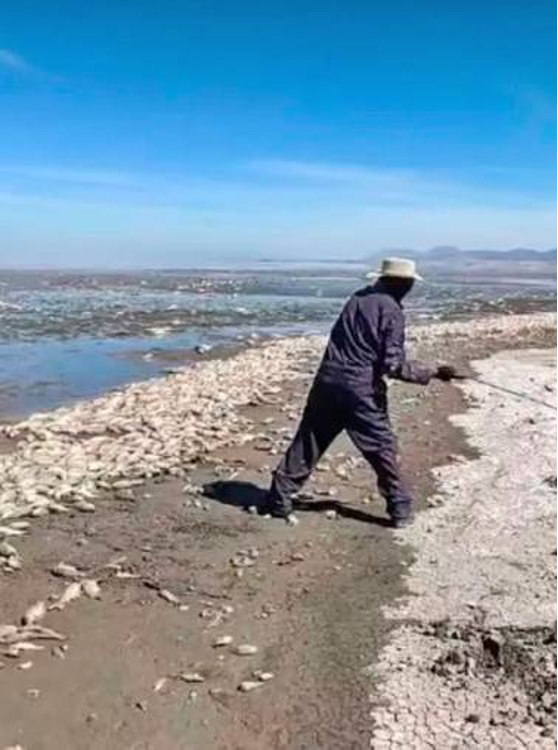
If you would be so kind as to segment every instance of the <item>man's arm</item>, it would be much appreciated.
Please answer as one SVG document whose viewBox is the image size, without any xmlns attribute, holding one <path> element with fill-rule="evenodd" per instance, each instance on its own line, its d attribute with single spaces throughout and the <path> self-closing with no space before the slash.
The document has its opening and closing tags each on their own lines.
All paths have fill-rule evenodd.
<svg viewBox="0 0 558 750">
<path fill-rule="evenodd" d="M 405 325 L 403 313 L 399 311 L 391 315 L 384 329 L 384 347 L 383 374 L 390 378 L 416 384 L 427 385 L 433 377 L 437 376 L 439 367 L 418 361 L 407 360 L 405 349 Z"/>
</svg>

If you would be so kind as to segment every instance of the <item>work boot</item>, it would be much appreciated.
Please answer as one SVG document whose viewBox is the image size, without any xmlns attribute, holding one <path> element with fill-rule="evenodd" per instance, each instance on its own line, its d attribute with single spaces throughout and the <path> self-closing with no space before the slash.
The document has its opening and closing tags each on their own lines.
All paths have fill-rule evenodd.
<svg viewBox="0 0 558 750">
<path fill-rule="evenodd" d="M 408 527 L 412 525 L 414 521 L 414 517 L 411 513 L 410 515 L 403 517 L 391 517 L 391 527 L 395 529 L 403 529 Z"/>
<path fill-rule="evenodd" d="M 274 518 L 280 519 L 285 521 L 291 525 L 295 525 L 299 522 L 294 513 L 292 503 L 286 503 L 273 496 L 272 493 L 269 493 L 264 503 L 258 509 L 258 514 L 262 516 L 270 516 Z"/>
</svg>

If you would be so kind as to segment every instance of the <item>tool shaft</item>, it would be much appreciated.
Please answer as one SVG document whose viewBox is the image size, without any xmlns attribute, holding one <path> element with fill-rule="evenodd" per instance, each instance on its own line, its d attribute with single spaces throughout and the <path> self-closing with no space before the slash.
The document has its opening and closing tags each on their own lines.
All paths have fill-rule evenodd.
<svg viewBox="0 0 558 750">
<path fill-rule="evenodd" d="M 526 394 L 485 380 L 477 376 L 471 376 L 469 379 L 491 388 L 514 396 L 521 399 L 528 400 L 539 405 L 541 405 L 556 411 L 556 405 L 550 403 L 533 397 Z"/>
</svg>

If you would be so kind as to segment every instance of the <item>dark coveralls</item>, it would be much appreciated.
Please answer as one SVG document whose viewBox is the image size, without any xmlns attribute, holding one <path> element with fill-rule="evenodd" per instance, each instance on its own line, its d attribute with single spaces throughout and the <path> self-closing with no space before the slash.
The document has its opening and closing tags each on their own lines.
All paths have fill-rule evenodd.
<svg viewBox="0 0 558 750">
<path fill-rule="evenodd" d="M 308 397 L 302 419 L 291 445 L 274 473 L 269 500 L 275 510 L 287 515 L 292 509 L 292 495 L 300 489 L 323 454 L 343 428 L 377 475 L 378 487 L 387 504 L 387 511 L 392 518 L 405 518 L 410 514 L 412 498 L 402 479 L 398 465 L 395 439 L 389 420 L 385 376 L 413 383 L 426 385 L 433 376 L 436 369 L 421 363 L 407 360 L 405 354 L 405 321 L 401 303 L 387 292 L 381 280 L 375 284 L 358 291 L 349 299 L 334 326 L 324 355 Z"/>
</svg>

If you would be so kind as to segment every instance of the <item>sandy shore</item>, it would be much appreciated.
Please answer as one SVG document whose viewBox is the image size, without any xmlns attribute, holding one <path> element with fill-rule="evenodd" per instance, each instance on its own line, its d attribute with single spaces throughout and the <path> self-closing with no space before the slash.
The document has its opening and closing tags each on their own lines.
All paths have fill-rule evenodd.
<svg viewBox="0 0 558 750">
<path fill-rule="evenodd" d="M 343 438 L 333 447 L 308 486 L 309 499 L 299 505 L 302 522 L 295 530 L 238 511 L 260 499 L 274 464 L 293 431 L 324 340 L 315 338 L 272 342 L 223 362 L 213 361 L 73 407 L 34 417 L 4 430 L 11 451 L 0 458 L 3 572 L 0 580 L 0 747 L 19 744 L 27 750 L 133 748 L 160 750 L 299 750 L 315 748 L 386 747 L 486 747 L 485 736 L 507 739 L 498 711 L 488 717 L 478 705 L 484 689 L 497 706 L 492 667 L 477 650 L 488 638 L 505 639 L 504 662 L 517 665 L 511 683 L 501 674 L 501 693 L 520 697 L 519 716 L 532 715 L 527 725 L 541 743 L 543 696 L 525 682 L 525 648 L 536 656 L 538 685 L 545 685 L 549 611 L 546 542 L 535 549 L 534 534 L 546 535 L 551 468 L 533 468 L 529 480 L 543 489 L 521 504 L 523 473 L 507 470 L 504 435 L 518 437 L 510 456 L 530 445 L 529 461 L 543 455 L 548 423 L 538 421 L 538 407 L 471 383 L 466 393 L 437 382 L 426 390 L 394 383 L 390 400 L 405 464 L 421 508 L 416 528 L 399 537 L 389 530 L 368 469 Z M 528 315 L 438 325 L 411 331 L 411 344 L 419 356 L 474 364 L 488 379 L 553 400 L 556 395 L 545 389 L 547 365 L 500 354 L 486 373 L 486 358 L 503 349 L 554 345 L 555 315 Z M 486 670 L 454 674 L 447 639 L 470 668 L 472 658 Z M 37 601 L 46 605 L 34 624 L 21 626 L 21 616 Z M 425 709 L 453 695 L 450 719 Z M 258 647 L 253 657 L 238 657 L 233 648 L 242 643 Z M 217 649 L 213 642 L 220 636 L 232 636 L 234 645 Z M 457 697 L 472 695 L 466 714 Z M 268 683 L 258 680 L 261 671 L 274 674 Z M 485 503 L 487 482 L 496 502 Z M 256 684 L 248 694 L 239 688 L 246 681 Z M 530 622 L 522 618 L 526 611 L 539 613 Z"/>
<path fill-rule="evenodd" d="M 556 610 L 555 566 L 556 560 L 556 411 L 544 404 L 556 404 L 556 365 L 555 350 L 506 351 L 472 364 L 474 371 L 485 380 L 526 395 L 538 403 L 472 381 L 462 386 L 471 408 L 453 419 L 479 454 L 476 459 L 456 462 L 436 471 L 441 492 L 429 501 L 435 507 L 420 517 L 414 527 L 401 536 L 401 543 L 413 545 L 416 557 L 406 579 L 410 596 L 387 615 L 403 623 L 383 652 L 377 672 L 384 682 L 372 702 L 387 698 L 387 705 L 373 710 L 375 725 L 373 748 L 555 748 Z"/>
</svg>

